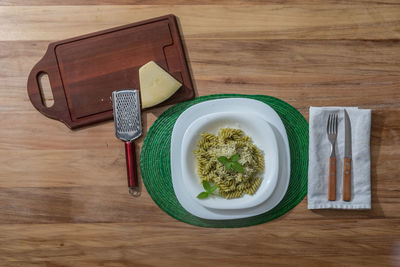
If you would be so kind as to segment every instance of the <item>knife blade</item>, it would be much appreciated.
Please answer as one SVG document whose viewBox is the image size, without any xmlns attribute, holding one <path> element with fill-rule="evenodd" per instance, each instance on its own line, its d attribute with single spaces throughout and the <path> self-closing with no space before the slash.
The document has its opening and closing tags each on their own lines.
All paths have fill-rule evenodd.
<svg viewBox="0 0 400 267">
<path fill-rule="evenodd" d="M 350 201 L 351 199 L 351 170 L 352 148 L 351 126 L 351 124 L 349 116 L 345 108 L 344 110 L 345 126 L 345 142 L 344 163 L 343 184 L 343 201 Z"/>
</svg>

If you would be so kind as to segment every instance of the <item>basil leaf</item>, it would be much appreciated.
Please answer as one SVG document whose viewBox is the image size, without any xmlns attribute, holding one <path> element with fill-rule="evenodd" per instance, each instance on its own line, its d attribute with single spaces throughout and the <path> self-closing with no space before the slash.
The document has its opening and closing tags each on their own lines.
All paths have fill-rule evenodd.
<svg viewBox="0 0 400 267">
<path fill-rule="evenodd" d="M 213 185 L 215 186 L 212 186 L 208 192 L 211 193 L 215 191 L 218 187 L 218 185 Z"/>
<path fill-rule="evenodd" d="M 225 165 L 225 164 L 229 162 L 230 161 L 226 158 L 228 157 L 222 156 L 221 156 L 217 158 L 218 161 Z"/>
<path fill-rule="evenodd" d="M 209 195 L 209 193 L 207 192 L 201 192 L 198 196 L 197 194 L 197 198 L 202 199 L 204 199 L 208 197 Z"/>
<path fill-rule="evenodd" d="M 230 169 L 232 166 L 232 162 L 228 162 L 224 164 L 226 169 L 226 170 L 230 170 Z"/>
<path fill-rule="evenodd" d="M 211 187 L 208 181 L 203 181 L 202 184 L 204 189 L 208 192 L 209 191 Z"/>
<path fill-rule="evenodd" d="M 237 162 L 233 162 L 232 165 L 232 169 L 237 172 L 242 173 L 244 172 L 244 170 L 241 164 Z"/>
<path fill-rule="evenodd" d="M 237 162 L 239 160 L 239 156 L 237 153 L 235 154 L 230 157 L 230 161 Z"/>
</svg>

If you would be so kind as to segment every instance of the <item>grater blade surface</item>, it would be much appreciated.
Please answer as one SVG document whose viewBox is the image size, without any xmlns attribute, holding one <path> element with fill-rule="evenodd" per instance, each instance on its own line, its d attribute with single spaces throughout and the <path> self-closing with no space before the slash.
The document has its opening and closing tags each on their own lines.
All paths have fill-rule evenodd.
<svg viewBox="0 0 400 267">
<path fill-rule="evenodd" d="M 139 91 L 137 90 L 126 89 L 124 90 L 114 91 L 112 94 L 112 98 L 114 118 L 115 129 L 116 137 L 124 141 L 129 142 L 134 140 L 141 136 L 142 132 L 141 113 L 140 106 Z"/>
</svg>

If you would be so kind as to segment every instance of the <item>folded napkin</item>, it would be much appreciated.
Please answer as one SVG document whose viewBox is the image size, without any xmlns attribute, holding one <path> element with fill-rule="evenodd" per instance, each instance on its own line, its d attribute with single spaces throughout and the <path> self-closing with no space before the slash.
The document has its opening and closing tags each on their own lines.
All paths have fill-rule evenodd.
<svg viewBox="0 0 400 267">
<path fill-rule="evenodd" d="M 371 209 L 370 153 L 370 139 L 371 117 L 371 110 L 367 109 L 359 109 L 355 107 L 310 107 L 309 122 L 309 158 L 308 181 L 308 209 Z M 330 113 L 338 114 L 338 131 L 336 143 L 336 201 L 328 201 L 329 158 L 331 151 L 331 145 L 328 139 L 326 131 L 328 118 Z M 344 108 L 347 111 L 351 122 L 352 140 L 351 200 L 350 202 L 343 201 L 343 172 L 344 150 Z"/>
</svg>

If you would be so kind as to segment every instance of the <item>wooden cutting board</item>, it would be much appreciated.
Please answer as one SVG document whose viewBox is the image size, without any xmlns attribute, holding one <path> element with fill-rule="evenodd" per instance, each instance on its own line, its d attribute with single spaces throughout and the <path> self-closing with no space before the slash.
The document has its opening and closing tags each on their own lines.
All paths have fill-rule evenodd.
<svg viewBox="0 0 400 267">
<path fill-rule="evenodd" d="M 172 97 L 159 105 L 171 104 L 194 98 L 194 92 L 175 15 L 168 15 L 65 40 L 49 44 L 48 49 L 44 56 L 33 68 L 28 78 L 28 94 L 34 107 L 48 117 L 62 121 L 72 129 L 106 120 L 112 119 L 112 104 L 110 99 L 112 91 L 127 88 L 140 89 L 138 69 L 143 65 L 152 60 L 182 83 L 183 85 Z M 39 78 L 43 73 L 48 75 L 55 103 L 50 107 L 45 106 L 40 86 Z"/>
</svg>

